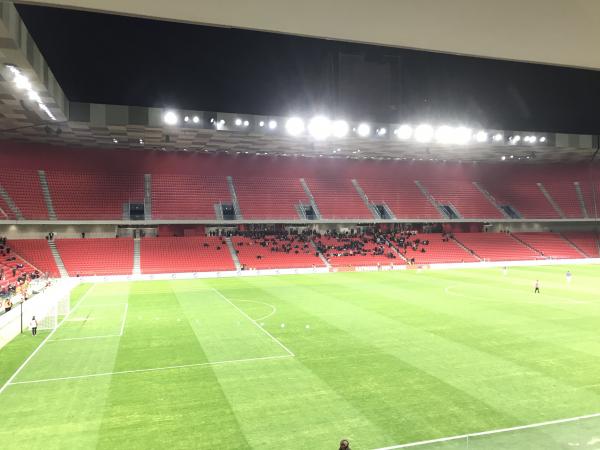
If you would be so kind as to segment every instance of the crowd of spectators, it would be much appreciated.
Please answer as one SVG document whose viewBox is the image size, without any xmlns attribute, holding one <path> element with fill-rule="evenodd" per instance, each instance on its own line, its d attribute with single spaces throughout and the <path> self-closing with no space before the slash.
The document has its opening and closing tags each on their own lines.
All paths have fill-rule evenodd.
<svg viewBox="0 0 600 450">
<path fill-rule="evenodd" d="M 328 258 L 334 257 L 362 255 L 363 256 L 369 255 L 378 256 L 382 256 L 391 260 L 396 259 L 396 255 L 392 250 L 387 241 L 386 235 L 377 232 L 361 234 L 346 232 L 329 231 L 322 235 L 316 234 L 315 240 L 317 251 Z"/>
<path fill-rule="evenodd" d="M 12 302 L 11 298 L 20 293 L 23 299 L 27 299 L 27 294 L 30 281 L 34 279 L 39 278 L 41 274 L 36 270 L 24 264 L 17 256 L 13 254 L 5 236 L 0 238 L 0 299 L 2 303 L 1 312 L 8 312 L 12 307 Z"/>
</svg>

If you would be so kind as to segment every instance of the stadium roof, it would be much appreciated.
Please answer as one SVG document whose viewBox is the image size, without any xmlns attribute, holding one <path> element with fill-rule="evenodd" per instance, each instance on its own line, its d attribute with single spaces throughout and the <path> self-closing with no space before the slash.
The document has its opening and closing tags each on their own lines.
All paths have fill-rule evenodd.
<svg viewBox="0 0 600 450">
<path fill-rule="evenodd" d="M 0 127 L 4 139 L 21 140 L 87 147 L 124 147 L 207 152 L 219 151 L 287 155 L 324 156 L 358 158 L 393 158 L 486 161 L 497 161 L 501 158 L 536 161 L 590 161 L 598 145 L 597 138 L 590 135 L 575 135 L 492 129 L 484 130 L 490 137 L 495 134 L 503 136 L 501 141 L 473 142 L 467 145 L 424 143 L 398 139 L 393 132 L 401 124 L 393 123 L 371 123 L 372 132 L 365 138 L 351 131 L 347 137 L 331 140 L 319 141 L 306 136 L 293 137 L 286 132 L 284 125 L 287 117 L 244 115 L 210 111 L 174 110 L 180 122 L 169 126 L 164 120 L 167 109 L 128 105 L 113 105 L 73 102 L 68 99 L 13 5 L 6 2 L 0 5 Z M 272 120 L 276 120 L 279 126 L 272 130 L 263 125 Z M 185 115 L 189 118 L 198 117 L 198 121 L 183 122 Z M 242 127 L 235 125 L 237 119 L 249 124 Z M 359 122 L 350 122 L 351 130 L 358 128 Z M 508 142 L 509 136 L 518 136 L 524 138 Z M 383 130 L 387 132 L 377 136 L 374 130 Z M 526 137 L 535 136 L 535 141 L 526 142 Z"/>
</svg>

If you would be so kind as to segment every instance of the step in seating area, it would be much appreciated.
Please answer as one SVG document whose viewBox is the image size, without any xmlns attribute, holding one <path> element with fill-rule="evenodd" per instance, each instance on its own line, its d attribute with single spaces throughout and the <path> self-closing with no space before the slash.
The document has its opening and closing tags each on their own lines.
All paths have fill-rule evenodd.
<svg viewBox="0 0 600 450">
<path fill-rule="evenodd" d="M 59 220 L 107 220 L 116 219 L 120 221 L 123 217 L 123 203 L 144 203 L 144 182 L 142 174 L 130 174 L 83 172 L 47 171 L 46 176 L 54 209 Z"/>
<path fill-rule="evenodd" d="M 524 245 L 509 234 L 505 233 L 455 233 L 454 238 L 468 248 L 485 261 L 511 261 L 534 260 L 543 258 L 537 252 Z"/>
<path fill-rule="evenodd" d="M 313 239 L 318 249 L 325 257 L 332 267 L 352 267 L 386 265 L 400 265 L 405 263 L 390 247 L 381 236 L 375 236 L 370 234 L 366 234 L 361 236 L 345 235 L 326 235 L 313 237 Z"/>
<path fill-rule="evenodd" d="M 524 219 L 560 219 L 559 215 L 554 209 L 535 182 L 518 182 L 512 183 L 505 180 L 501 182 L 483 182 L 482 184 L 496 200 L 500 206 L 509 205 L 519 213 Z"/>
<path fill-rule="evenodd" d="M 16 218 L 15 214 L 1 196 L 0 197 L 0 220 L 15 220 Z"/>
<path fill-rule="evenodd" d="M 564 214 L 565 218 L 583 218 L 584 216 L 577 195 L 575 187 L 572 182 L 560 182 L 551 181 L 547 182 L 544 182 L 543 185 L 552 198 Z"/>
<path fill-rule="evenodd" d="M 231 204 L 231 197 L 227 183 L 226 176 L 207 176 L 180 174 L 152 174 L 152 218 L 157 219 L 216 219 L 214 204 L 219 203 Z"/>
<path fill-rule="evenodd" d="M 422 193 L 417 186 L 412 180 L 391 179 L 374 179 L 362 178 L 358 180 L 360 185 L 371 203 L 380 204 L 386 203 L 397 219 L 403 219 L 414 218 L 425 219 L 439 219 L 443 216 Z"/>
<path fill-rule="evenodd" d="M 593 232 L 567 232 L 563 233 L 564 237 L 575 245 L 588 257 L 592 258 L 596 258 L 600 257 L 600 238 L 598 234 Z"/>
<path fill-rule="evenodd" d="M 558 233 L 546 232 L 532 232 L 528 233 L 514 233 L 515 236 L 541 253 L 544 258 L 559 259 L 584 258 L 585 256 L 578 251 L 571 245 Z"/>
<path fill-rule="evenodd" d="M 260 179 L 256 178 L 234 177 L 234 183 L 236 192 L 242 215 L 246 219 L 267 219 L 271 218 L 286 219 L 297 219 L 300 217 L 297 210 L 297 206 L 300 202 L 304 205 L 309 205 L 309 200 L 300 183 L 299 178 L 276 178 L 266 177 Z"/>
<path fill-rule="evenodd" d="M 133 273 L 133 239 L 129 238 L 87 238 L 83 239 L 55 239 L 55 244 L 64 264 L 65 268 L 70 276 L 91 276 L 116 275 L 128 275 Z"/>
<path fill-rule="evenodd" d="M 305 179 L 308 185 L 321 214 L 322 218 L 329 219 L 346 219 L 350 218 L 365 219 L 369 219 L 373 218 L 372 212 L 365 204 L 363 200 L 357 192 L 350 179 L 344 178 L 336 178 L 320 179 L 314 178 L 312 179 Z"/>
<path fill-rule="evenodd" d="M 8 245 L 20 256 L 37 268 L 43 273 L 47 273 L 51 277 L 59 277 L 59 272 L 47 241 L 46 239 L 18 239 L 8 241 Z"/>
<path fill-rule="evenodd" d="M 316 254 L 316 250 L 309 241 L 298 236 L 289 235 L 285 237 L 271 235 L 267 235 L 263 237 L 255 238 L 239 236 L 235 236 L 231 238 L 235 250 L 243 270 L 264 269 L 300 268 L 323 267 L 324 263 Z"/>
<path fill-rule="evenodd" d="M 394 245 L 405 257 L 411 265 L 422 265 L 438 263 L 447 263 L 478 262 L 479 260 L 470 252 L 461 247 L 454 241 L 444 234 L 438 233 L 398 233 L 390 238 Z"/>
<path fill-rule="evenodd" d="M 219 237 L 202 236 L 200 237 L 150 237 L 142 239 L 140 245 L 140 262 L 142 274 L 173 273 L 184 273 L 235 270 L 235 266 L 229 250 L 223 238 Z"/>
</svg>

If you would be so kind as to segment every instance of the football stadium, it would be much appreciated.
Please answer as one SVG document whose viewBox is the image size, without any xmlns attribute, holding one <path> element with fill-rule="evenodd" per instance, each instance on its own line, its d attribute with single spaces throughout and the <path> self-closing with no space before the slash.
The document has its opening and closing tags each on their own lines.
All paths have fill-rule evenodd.
<svg viewBox="0 0 600 450">
<path fill-rule="evenodd" d="M 306 449 L 539 450 L 600 448 L 600 122 L 600 62 L 598 55 L 600 5 L 595 2 L 462 0 L 448 2 L 232 1 L 41 0 L 0 2 L 0 449 Z"/>
</svg>

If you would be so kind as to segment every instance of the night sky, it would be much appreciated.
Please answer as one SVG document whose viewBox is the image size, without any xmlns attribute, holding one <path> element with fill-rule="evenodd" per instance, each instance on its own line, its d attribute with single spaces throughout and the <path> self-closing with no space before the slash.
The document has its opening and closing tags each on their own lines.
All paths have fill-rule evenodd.
<svg viewBox="0 0 600 450">
<path fill-rule="evenodd" d="M 270 115 L 302 115 L 308 117 L 318 112 L 345 119 L 387 122 L 424 121 L 505 129 L 600 134 L 600 115 L 596 111 L 600 101 L 600 72 L 457 56 L 223 28 L 217 28 L 66 10 L 20 5 L 18 10 L 69 99 L 73 101 L 196 109 L 200 110 Z"/>
</svg>

